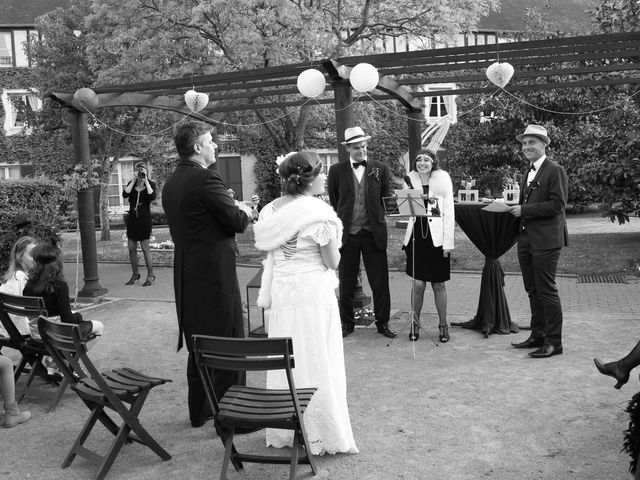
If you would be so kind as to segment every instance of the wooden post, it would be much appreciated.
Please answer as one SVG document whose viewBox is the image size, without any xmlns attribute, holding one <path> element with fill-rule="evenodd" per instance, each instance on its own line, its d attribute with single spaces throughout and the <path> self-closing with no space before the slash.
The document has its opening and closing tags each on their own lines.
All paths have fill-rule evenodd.
<svg viewBox="0 0 640 480">
<path fill-rule="evenodd" d="M 78 297 L 88 297 L 93 298 L 105 294 L 109 291 L 100 285 L 98 276 L 96 240 L 95 235 L 95 221 L 93 187 L 78 192 L 77 204 L 79 225 L 81 240 L 84 277 L 84 286 L 78 293 Z M 91 164 L 87 123 L 87 115 L 73 108 L 71 125 L 75 159 L 78 164 L 83 163 L 90 172 Z"/>
<path fill-rule="evenodd" d="M 353 118 L 353 103 L 352 88 L 348 79 L 342 79 L 340 80 L 334 80 L 332 84 L 334 92 L 334 104 L 336 119 L 336 129 L 338 144 L 338 155 L 339 161 L 349 161 L 349 153 L 340 142 L 344 142 L 344 132 L 347 128 L 355 126 Z"/>
<path fill-rule="evenodd" d="M 409 154 L 409 165 L 411 165 L 416 156 L 417 153 L 421 147 L 422 122 L 423 118 L 423 113 L 422 109 L 407 109 L 408 123 L 408 132 Z"/>
</svg>

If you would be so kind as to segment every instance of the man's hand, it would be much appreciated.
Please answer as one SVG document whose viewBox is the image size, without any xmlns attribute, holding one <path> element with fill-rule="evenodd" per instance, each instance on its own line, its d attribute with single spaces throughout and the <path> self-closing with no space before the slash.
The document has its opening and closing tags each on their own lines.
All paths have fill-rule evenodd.
<svg viewBox="0 0 640 480">
<path fill-rule="evenodd" d="M 519 205 L 514 205 L 516 206 L 511 206 L 508 211 L 510 213 L 514 216 L 518 218 L 521 217 L 521 206 Z"/>
</svg>

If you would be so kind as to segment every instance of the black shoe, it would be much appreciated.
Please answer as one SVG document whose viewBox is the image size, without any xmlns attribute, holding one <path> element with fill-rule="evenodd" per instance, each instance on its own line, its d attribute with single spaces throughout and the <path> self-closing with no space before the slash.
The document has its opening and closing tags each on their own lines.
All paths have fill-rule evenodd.
<svg viewBox="0 0 640 480">
<path fill-rule="evenodd" d="M 555 346 L 547 343 L 537 350 L 529 353 L 529 356 L 533 358 L 547 358 L 555 355 L 559 355 L 563 353 L 563 349 L 562 346 Z"/>
<path fill-rule="evenodd" d="M 153 275 L 148 275 L 145 281 L 142 286 L 145 287 L 149 286 L 153 284 L 155 280 L 155 276 Z"/>
<path fill-rule="evenodd" d="M 450 336 L 448 330 L 448 325 L 444 324 L 446 325 L 440 325 L 438 326 L 439 330 L 439 340 L 441 343 L 445 343 L 449 342 L 450 338 Z"/>
<path fill-rule="evenodd" d="M 616 379 L 617 381 L 613 388 L 619 389 L 628 382 L 629 378 L 629 372 L 621 369 L 618 362 L 612 362 L 604 364 L 598 359 L 594 357 L 594 362 L 600 373 L 610 376 Z"/>
<path fill-rule="evenodd" d="M 412 323 L 409 334 L 409 339 L 412 341 L 417 341 L 419 338 L 419 334 L 420 326 L 417 322 L 412 322 Z"/>
<path fill-rule="evenodd" d="M 207 415 L 209 416 L 204 416 L 196 420 L 192 419 L 191 422 L 192 427 L 197 428 L 201 427 L 209 420 L 213 419 L 213 415 Z"/>
<path fill-rule="evenodd" d="M 133 285 L 137 280 L 138 282 L 140 278 L 140 274 L 138 273 L 136 274 L 132 274 L 131 278 L 124 284 L 127 285 Z"/>
<path fill-rule="evenodd" d="M 389 328 L 388 323 L 380 323 L 376 322 L 376 325 L 378 333 L 383 334 L 385 337 L 390 338 L 394 338 L 398 335 Z"/>
<path fill-rule="evenodd" d="M 354 332 L 354 327 L 352 326 L 348 327 L 350 326 L 343 325 L 342 328 L 342 334 L 343 338 L 346 337 Z"/>
<path fill-rule="evenodd" d="M 545 337 L 534 337 L 530 336 L 528 339 L 520 343 L 510 343 L 515 348 L 521 349 L 532 348 L 539 348 L 543 346 L 545 341 Z"/>
</svg>

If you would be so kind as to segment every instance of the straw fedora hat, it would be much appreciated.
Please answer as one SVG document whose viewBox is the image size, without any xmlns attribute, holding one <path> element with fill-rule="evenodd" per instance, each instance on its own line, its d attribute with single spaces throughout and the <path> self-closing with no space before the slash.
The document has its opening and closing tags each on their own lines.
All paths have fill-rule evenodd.
<svg viewBox="0 0 640 480">
<path fill-rule="evenodd" d="M 369 140 L 372 137 L 367 135 L 366 136 L 361 127 L 357 126 L 355 127 L 347 128 L 344 133 L 345 141 L 341 142 L 342 145 L 346 145 L 354 143 L 357 143 Z"/>
<path fill-rule="evenodd" d="M 528 136 L 535 136 L 540 138 L 544 141 L 546 145 L 550 145 L 550 139 L 547 135 L 547 130 L 543 126 L 537 125 L 532 125 L 527 126 L 523 134 L 516 136 L 517 141 L 521 142 L 523 137 Z"/>
</svg>

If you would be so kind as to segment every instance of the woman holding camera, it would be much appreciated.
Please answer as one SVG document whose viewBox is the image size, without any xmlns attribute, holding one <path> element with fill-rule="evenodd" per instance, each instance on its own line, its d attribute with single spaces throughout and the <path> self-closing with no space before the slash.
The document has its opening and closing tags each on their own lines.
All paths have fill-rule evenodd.
<svg viewBox="0 0 640 480">
<path fill-rule="evenodd" d="M 122 194 L 123 198 L 129 199 L 130 208 L 127 223 L 127 237 L 129 257 L 133 272 L 132 276 L 124 285 L 131 285 L 140 279 L 140 274 L 138 268 L 137 246 L 139 242 L 144 255 L 147 268 L 147 277 L 142 286 L 151 286 L 155 280 L 149 242 L 151 234 L 152 225 L 150 204 L 156 197 L 156 184 L 148 178 L 147 167 L 142 161 L 135 165 L 135 176 L 126 186 Z"/>
</svg>

